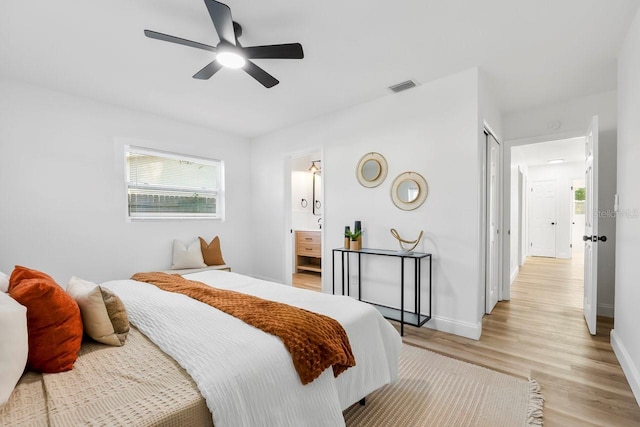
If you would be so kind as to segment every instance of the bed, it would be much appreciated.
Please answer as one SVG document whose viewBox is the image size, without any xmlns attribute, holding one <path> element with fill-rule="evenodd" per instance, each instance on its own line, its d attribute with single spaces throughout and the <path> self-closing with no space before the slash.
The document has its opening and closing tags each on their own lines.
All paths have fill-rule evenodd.
<svg viewBox="0 0 640 427">
<path fill-rule="evenodd" d="M 73 370 L 62 374 L 24 375 L 6 407 L 0 409 L 0 424 L 10 424 L 23 415 L 26 402 L 32 405 L 33 425 L 71 425 L 121 425 L 228 426 L 344 426 L 342 411 L 380 387 L 397 379 L 401 339 L 396 330 L 372 307 L 348 297 L 330 295 L 294 288 L 233 273 L 209 270 L 182 276 L 222 289 L 228 289 L 306 309 L 336 319 L 346 331 L 357 364 L 335 378 L 329 368 L 310 384 L 302 385 L 289 354 L 280 340 L 218 310 L 183 295 L 163 291 L 152 285 L 131 280 L 118 280 L 101 284 L 117 294 L 125 304 L 133 329 L 125 345 L 117 348 L 86 342 Z"/>
</svg>

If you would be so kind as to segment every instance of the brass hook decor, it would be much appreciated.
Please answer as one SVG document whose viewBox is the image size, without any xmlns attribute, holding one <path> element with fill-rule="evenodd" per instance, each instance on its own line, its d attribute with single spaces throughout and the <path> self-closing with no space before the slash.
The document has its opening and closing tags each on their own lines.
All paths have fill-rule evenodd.
<svg viewBox="0 0 640 427">
<path fill-rule="evenodd" d="M 393 237 L 397 239 L 401 248 L 401 252 L 409 253 L 415 249 L 419 243 L 423 235 L 423 231 L 420 231 L 419 235 L 417 239 L 412 241 L 401 238 L 400 234 L 393 228 L 390 230 Z M 403 243 L 404 243 L 411 245 L 413 245 L 408 249 L 404 247 Z"/>
</svg>

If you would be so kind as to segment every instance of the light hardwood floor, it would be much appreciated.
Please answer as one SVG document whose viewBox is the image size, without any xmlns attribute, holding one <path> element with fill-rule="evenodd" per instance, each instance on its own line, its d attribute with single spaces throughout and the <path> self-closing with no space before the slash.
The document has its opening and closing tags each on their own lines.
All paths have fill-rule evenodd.
<svg viewBox="0 0 640 427">
<path fill-rule="evenodd" d="M 292 285 L 295 287 L 317 291 L 322 291 L 321 274 L 317 273 L 313 273 L 297 273 L 293 274 L 292 281 Z"/>
<path fill-rule="evenodd" d="M 483 320 L 483 332 L 480 340 L 476 341 L 425 328 L 405 327 L 405 342 L 432 350 L 445 355 L 517 376 L 535 378 L 540 384 L 545 397 L 544 426 L 640 426 L 640 410 L 609 343 L 609 333 L 613 326 L 612 319 L 599 317 L 596 337 L 589 334 L 582 314 L 583 276 L 581 263 L 577 261 L 543 258 L 529 258 L 513 284 L 511 301 L 498 303 L 491 315 L 486 315 Z"/>
</svg>

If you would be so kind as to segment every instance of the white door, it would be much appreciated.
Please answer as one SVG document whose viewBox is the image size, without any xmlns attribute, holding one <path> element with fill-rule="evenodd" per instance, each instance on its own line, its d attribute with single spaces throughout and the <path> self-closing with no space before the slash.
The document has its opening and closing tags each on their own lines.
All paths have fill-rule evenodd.
<svg viewBox="0 0 640 427">
<path fill-rule="evenodd" d="M 485 312 L 490 315 L 498 300 L 498 296 L 500 280 L 500 239 L 499 230 L 501 208 L 500 203 L 500 177 L 499 170 L 500 154 L 499 143 L 490 133 L 487 137 L 487 217 L 488 221 L 487 234 L 487 266 Z"/>
<path fill-rule="evenodd" d="M 556 257 L 557 192 L 557 180 L 538 180 L 532 182 L 531 193 L 530 233 L 530 256 Z"/>
<path fill-rule="evenodd" d="M 584 254 L 584 296 L 583 311 L 591 335 L 596 335 L 597 295 L 597 270 L 598 248 L 598 175 L 598 117 L 594 116 L 586 134 L 586 160 L 585 183 L 585 232 L 584 239 L 585 243 Z"/>
<path fill-rule="evenodd" d="M 573 180 L 573 202 L 571 207 L 572 211 L 572 258 L 584 259 L 584 246 L 583 237 L 585 234 L 585 203 L 586 197 L 578 196 L 578 193 L 585 194 L 585 179 Z"/>
</svg>

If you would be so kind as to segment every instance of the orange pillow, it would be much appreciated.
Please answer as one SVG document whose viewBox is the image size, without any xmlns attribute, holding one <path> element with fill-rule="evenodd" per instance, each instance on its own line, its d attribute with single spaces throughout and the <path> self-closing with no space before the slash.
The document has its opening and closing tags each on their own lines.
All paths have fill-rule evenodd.
<svg viewBox="0 0 640 427">
<path fill-rule="evenodd" d="M 27 308 L 28 348 L 27 368 L 38 372 L 49 373 L 55 373 L 71 370 L 79 352 L 83 335 L 82 319 L 78 305 L 53 279 L 43 273 L 19 267 L 15 277 L 34 275 L 34 278 L 24 278 L 18 282 L 14 283 L 9 292 L 10 296 Z"/>
<path fill-rule="evenodd" d="M 220 240 L 217 235 L 208 245 L 203 238 L 199 237 L 201 249 L 205 264 L 208 266 L 224 265 L 226 264 L 222 256 L 221 249 Z"/>
<path fill-rule="evenodd" d="M 9 291 L 22 280 L 29 279 L 39 278 L 47 280 L 55 283 L 54 279 L 50 276 L 44 273 L 37 270 L 30 269 L 22 266 L 16 265 L 10 277 L 9 287 Z"/>
</svg>

